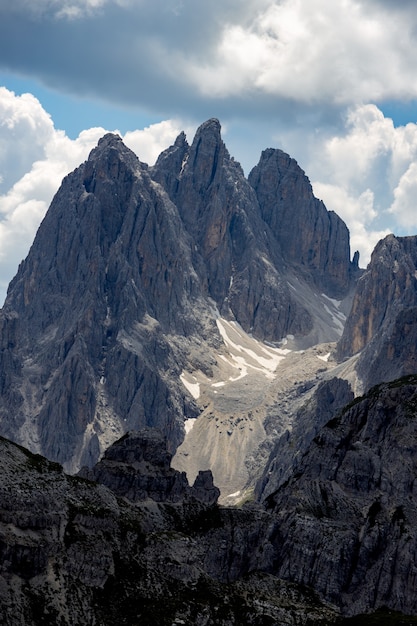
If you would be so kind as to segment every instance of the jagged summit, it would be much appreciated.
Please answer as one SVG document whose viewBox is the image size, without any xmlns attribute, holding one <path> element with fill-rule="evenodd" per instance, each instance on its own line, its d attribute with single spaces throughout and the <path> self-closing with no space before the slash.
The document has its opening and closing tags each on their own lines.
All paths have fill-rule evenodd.
<svg viewBox="0 0 417 626">
<path fill-rule="evenodd" d="M 4 434 L 63 464 L 72 471 L 96 461 L 109 444 L 128 430 L 149 426 L 163 429 L 173 452 L 184 437 L 184 420 L 198 416 L 204 407 L 184 383 L 183 371 L 204 376 L 207 388 L 223 379 L 222 359 L 231 359 L 218 322 L 219 316 L 240 325 L 244 333 L 269 342 L 284 341 L 289 334 L 295 345 L 306 347 L 322 341 L 334 341 L 340 337 L 339 305 L 330 299 L 347 295 L 354 284 L 346 225 L 315 199 L 302 171 L 285 153 L 266 151 L 248 181 L 224 145 L 219 120 L 211 119 L 201 125 L 190 145 L 182 132 L 151 168 L 141 162 L 116 134 L 106 134 L 84 163 L 65 178 L 41 225 L 31 249 L 12 282 L 0 318 L 0 367 L 4 371 L 0 391 L 0 430 Z M 248 435 L 243 454 L 249 454 L 255 444 Z"/>
<path fill-rule="evenodd" d="M 104 149 L 112 145 L 119 145 L 120 148 L 123 142 L 122 138 L 116 133 L 111 133 L 109 132 L 99 139 L 97 147 L 99 149 Z M 90 152 L 90 159 L 92 153 L 98 150 L 94 148 L 91 154 Z"/>
<path fill-rule="evenodd" d="M 352 282 L 352 275 L 358 270 L 350 260 L 349 232 L 343 221 L 333 212 L 327 210 L 322 201 L 314 197 L 310 181 L 294 159 L 280 149 L 268 149 L 263 151 L 259 162 L 250 173 L 248 179 L 256 192 L 263 218 L 270 227 L 281 249 L 286 262 L 296 264 L 301 270 L 305 268 L 308 274 L 326 293 L 341 297 L 345 295 Z M 322 241 L 326 241 L 326 245 L 322 246 Z"/>
<path fill-rule="evenodd" d="M 88 157 L 87 162 L 93 163 L 101 159 L 108 160 L 111 153 L 114 159 L 124 161 L 134 168 L 136 167 L 147 168 L 146 164 L 141 163 L 137 157 L 124 143 L 122 139 L 118 134 L 112 133 L 107 133 L 101 138 L 100 138 L 96 147 L 92 149 Z"/>
</svg>

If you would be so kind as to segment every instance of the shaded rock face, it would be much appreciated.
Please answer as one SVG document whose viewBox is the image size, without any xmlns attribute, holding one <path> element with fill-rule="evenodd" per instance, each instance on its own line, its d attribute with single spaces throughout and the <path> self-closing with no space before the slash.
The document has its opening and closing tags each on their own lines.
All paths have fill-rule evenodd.
<svg viewBox="0 0 417 626">
<path fill-rule="evenodd" d="M 382 381 L 387 381 L 415 372 L 417 367 L 416 340 L 417 282 L 417 237 L 397 237 L 390 235 L 378 243 L 372 255 L 370 264 L 358 283 L 350 314 L 347 319 L 343 334 L 337 346 L 337 356 L 341 360 L 361 351 L 357 369 L 366 389 Z"/>
<path fill-rule="evenodd" d="M 320 384 L 310 400 L 297 412 L 292 425 L 291 431 L 288 431 L 278 439 L 272 450 L 262 475 L 256 487 L 257 498 L 264 500 L 288 480 L 297 470 L 299 464 L 314 438 L 323 426 L 348 404 L 354 400 L 354 395 L 348 382 L 338 378 L 334 378 Z"/>
<path fill-rule="evenodd" d="M 186 411 L 195 412 L 176 388 L 165 381 L 160 372 L 166 370 L 181 371 L 178 356 L 174 355 L 165 335 L 174 331 L 186 336 L 195 332 L 203 335 L 199 282 L 191 261 L 189 248 L 177 210 L 149 177 L 145 168 L 117 136 L 106 135 L 92 153 L 88 161 L 65 179 L 42 224 L 29 254 L 11 284 L 1 318 L 1 369 L 5 374 L 2 386 L 1 410 L 2 431 L 21 441 L 26 441 L 52 458 L 71 466 L 93 462 L 100 449 L 131 426 L 151 425 L 165 429 L 173 445 L 181 439 L 181 426 L 175 426 L 175 418 Z"/>
<path fill-rule="evenodd" d="M 349 235 L 345 225 L 337 216 L 327 211 L 323 204 L 314 198 L 310 184 L 296 162 L 282 152 L 286 160 L 284 165 L 278 160 L 267 161 L 264 157 L 246 180 L 239 164 L 231 158 L 221 138 L 219 121 L 212 118 L 199 128 L 191 146 L 187 144 L 184 136 L 180 135 L 174 145 L 163 153 L 151 171 L 152 177 L 162 184 L 177 207 L 187 229 L 195 243 L 195 264 L 219 310 L 227 314 L 229 310 L 246 331 L 252 331 L 258 338 L 277 341 L 287 334 L 304 335 L 311 330 L 313 322 L 311 312 L 306 304 L 288 285 L 288 278 L 296 276 L 308 282 L 312 280 L 331 297 L 345 297 L 353 285 L 356 265 L 350 261 Z M 282 209 L 279 199 L 281 194 L 288 195 L 287 210 L 291 203 L 294 220 L 287 219 L 287 232 L 283 232 L 280 224 Z M 307 263 L 303 249 L 313 246 L 312 239 L 315 246 L 315 254 L 323 258 L 319 263 Z M 274 190 L 273 196 L 266 201 L 265 180 L 270 180 Z M 292 174 L 286 178 L 283 174 L 285 167 L 292 169 Z M 294 238 L 292 253 L 288 251 L 288 240 Z M 296 190 L 290 188 L 293 176 L 297 182 Z M 340 272 L 340 277 L 336 281 L 331 274 Z M 327 224 L 323 227 L 316 226 L 322 222 Z"/>
<path fill-rule="evenodd" d="M 269 149 L 264 151 L 258 164 L 249 174 L 249 181 L 255 190 L 259 203 L 263 220 L 268 224 L 283 253 L 286 263 L 294 264 L 302 270 L 327 294 L 336 297 L 344 297 L 349 290 L 358 271 L 358 254 L 350 261 L 349 231 L 343 221 L 333 212 L 329 212 L 321 201 L 314 197 L 310 182 L 295 160 L 281 150 Z M 324 241 L 328 242 L 326 246 L 322 246 Z"/>
<path fill-rule="evenodd" d="M 172 456 L 167 450 L 167 440 L 157 429 L 148 429 L 135 433 L 129 433 L 116 442 L 105 452 L 102 460 L 91 469 L 83 468 L 78 475 L 107 486 L 116 494 L 127 498 L 133 502 L 151 499 L 157 502 L 176 502 L 193 499 L 208 505 L 212 505 L 216 503 L 220 494 L 219 489 L 213 485 L 213 478 L 210 470 L 201 471 L 197 477 L 193 487 L 189 486 L 185 472 L 176 471 L 170 467 Z"/>
<path fill-rule="evenodd" d="M 11 626 L 95 623 L 107 625 L 143 623 L 169 626 L 175 623 L 234 625 L 246 624 L 325 625 L 345 623 L 340 615 L 358 615 L 386 607 L 378 619 L 370 615 L 369 624 L 388 624 L 391 610 L 417 615 L 415 584 L 417 543 L 416 452 L 417 377 L 413 376 L 377 387 L 332 418 L 319 432 L 286 482 L 265 498 L 264 507 L 254 504 L 238 509 L 222 509 L 198 496 L 203 486 L 213 489 L 209 475 L 201 476 L 188 490 L 179 472 L 175 480 L 161 488 L 161 478 L 173 475 L 163 437 L 152 431 L 129 434 L 116 443 L 92 472 L 103 484 L 65 475 L 60 466 L 0 438 L 0 621 Z M 143 482 L 152 477 L 145 490 Z M 159 500 L 167 493 L 168 501 Z"/>
<path fill-rule="evenodd" d="M 283 260 L 280 251 L 261 217 L 256 195 L 244 176 L 240 165 L 231 158 L 221 138 L 219 120 L 211 119 L 199 128 L 190 147 L 181 134 L 175 144 L 161 155 L 151 172 L 153 178 L 163 185 L 180 212 L 184 224 L 193 241 L 195 265 L 208 294 L 215 302 L 219 310 L 226 315 L 232 314 L 243 327 L 262 339 L 279 340 L 288 333 L 305 334 L 311 329 L 311 318 L 305 307 L 292 296 L 282 270 Z M 176 171 L 175 183 L 172 175 Z"/>
<path fill-rule="evenodd" d="M 320 431 L 287 483 L 266 499 L 276 520 L 277 530 L 275 547 L 279 556 L 274 570 L 277 575 L 312 587 L 330 602 L 336 602 L 346 614 L 364 613 L 385 606 L 404 613 L 417 614 L 415 589 L 417 537 L 416 460 L 416 434 L 417 380 L 414 376 L 374 388 L 365 396 L 350 405 Z"/>
<path fill-rule="evenodd" d="M 67 471 L 77 471 L 82 465 L 93 465 L 103 451 L 126 431 L 154 427 L 164 432 L 173 451 L 184 437 L 183 417 L 196 417 L 200 410 L 179 379 L 186 363 L 209 375 L 221 340 L 216 324 L 217 310 L 262 340 L 279 341 L 287 335 L 306 336 L 314 327 L 317 315 L 316 292 L 324 289 L 329 297 L 342 293 L 332 268 L 326 285 L 316 278 L 324 269 L 346 264 L 342 273 L 348 290 L 352 267 L 343 228 L 314 198 L 301 170 L 289 159 L 290 178 L 283 176 L 284 165 L 276 159 L 277 193 L 295 199 L 297 189 L 302 196 L 293 211 L 309 215 L 310 224 L 328 224 L 313 227 L 315 257 L 322 259 L 308 264 L 302 247 L 300 258 L 285 248 L 283 235 L 270 200 L 265 206 L 265 170 L 271 180 L 271 163 L 262 158 L 252 188 L 239 165 L 231 158 L 221 138 L 219 121 L 210 119 L 199 128 L 191 147 L 182 133 L 151 169 L 146 166 L 114 134 L 103 137 L 86 162 L 65 178 L 42 223 L 30 251 L 11 284 L 0 317 L 0 432 L 63 464 Z M 301 183 L 291 186 L 294 175 Z"/>
<path fill-rule="evenodd" d="M 270 516 L 261 510 L 235 511 L 222 509 L 187 496 L 184 500 L 157 502 L 151 498 L 133 503 L 116 495 L 106 487 L 77 477 L 66 476 L 58 465 L 0 438 L 0 622 L 9 626 L 55 626 L 59 624 L 100 624 L 104 626 L 142 624 L 169 626 L 175 623 L 202 626 L 211 624 L 239 626 L 245 624 L 271 625 L 276 623 L 288 625 L 334 623 L 336 612 L 321 603 L 315 594 L 280 580 L 267 571 L 271 561 L 271 544 L 259 540 L 265 536 Z M 121 464 L 153 464 L 157 476 L 165 467 L 168 451 L 161 448 L 161 440 L 146 432 L 129 437 L 113 447 L 109 455 L 121 470 L 118 483 L 114 472 L 113 479 L 119 491 L 127 475 Z"/>
</svg>

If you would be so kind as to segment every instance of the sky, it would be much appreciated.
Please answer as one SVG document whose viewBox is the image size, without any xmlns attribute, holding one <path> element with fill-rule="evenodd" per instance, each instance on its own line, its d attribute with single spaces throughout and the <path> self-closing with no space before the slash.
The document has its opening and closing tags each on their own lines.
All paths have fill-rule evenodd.
<svg viewBox="0 0 417 626">
<path fill-rule="evenodd" d="M 344 220 L 350 231 L 352 252 L 359 250 L 361 267 L 366 267 L 376 242 L 387 234 L 406 235 L 417 234 L 417 65 L 414 58 L 417 42 L 417 13 L 414 0 L 207 0 L 15 0 L 0 0 L 0 305 L 21 260 L 25 258 L 40 223 L 63 177 L 84 161 L 101 136 L 109 131 L 118 132 L 141 160 L 150 164 L 184 130 L 190 143 L 196 128 L 210 116 L 220 119 L 223 137 L 230 154 L 241 163 L 246 174 L 256 165 L 264 148 L 280 148 L 294 157 L 310 179 L 315 195 Z"/>
</svg>

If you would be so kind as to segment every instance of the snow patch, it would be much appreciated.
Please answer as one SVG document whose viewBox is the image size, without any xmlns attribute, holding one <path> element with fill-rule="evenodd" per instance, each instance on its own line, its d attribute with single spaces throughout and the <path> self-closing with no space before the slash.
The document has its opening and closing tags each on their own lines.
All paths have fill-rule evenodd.
<svg viewBox="0 0 417 626">
<path fill-rule="evenodd" d="M 195 423 L 197 418 L 189 418 L 185 420 L 184 425 L 186 435 L 191 431 Z"/>
<path fill-rule="evenodd" d="M 200 397 L 200 385 L 195 377 L 187 372 L 183 371 L 180 376 L 180 380 L 195 400 Z"/>
<path fill-rule="evenodd" d="M 240 371 L 239 377 L 229 379 L 235 381 L 247 375 L 249 368 L 263 372 L 266 377 L 271 380 L 275 378 L 274 372 L 279 364 L 291 350 L 286 349 L 267 347 L 259 341 L 248 335 L 243 330 L 236 322 L 231 322 L 221 318 L 217 318 L 216 322 L 219 331 L 225 344 L 230 351 L 230 356 L 232 360 L 236 362 Z"/>
<path fill-rule="evenodd" d="M 330 352 L 325 355 L 317 355 L 317 358 L 325 362 L 329 362 L 328 361 L 331 353 Z"/>
<path fill-rule="evenodd" d="M 332 309 L 331 309 L 323 303 L 324 309 L 330 316 L 337 330 L 339 331 L 340 335 L 342 334 L 346 320 L 346 315 L 338 309 L 342 303 L 342 301 L 330 298 L 326 294 L 322 293 L 321 296 L 327 300 L 332 305 Z"/>
</svg>

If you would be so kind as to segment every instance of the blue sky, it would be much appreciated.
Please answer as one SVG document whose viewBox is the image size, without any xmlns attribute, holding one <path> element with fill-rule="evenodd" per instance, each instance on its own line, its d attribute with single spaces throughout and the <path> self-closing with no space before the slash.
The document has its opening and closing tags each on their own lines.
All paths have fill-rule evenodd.
<svg viewBox="0 0 417 626">
<path fill-rule="evenodd" d="M 83 161 L 104 131 L 117 130 L 143 161 L 151 162 L 184 129 L 190 141 L 197 126 L 211 116 L 221 120 L 223 138 L 231 154 L 240 161 L 246 173 L 257 163 L 262 149 L 277 146 L 296 158 L 311 180 L 315 194 L 344 219 L 351 233 L 352 252 L 359 248 L 363 267 L 368 261 L 375 243 L 389 232 L 401 235 L 417 233 L 417 70 L 415 62 L 417 14 L 412 0 L 309 0 L 244 0 L 151 0 L 16 0 L 11 4 L 0 1 L 0 300 L 21 259 L 25 257 L 37 228 L 63 176 Z"/>
<path fill-rule="evenodd" d="M 134 107 L 124 107 L 105 100 L 86 98 L 45 87 L 40 82 L 33 78 L 23 78 L 12 73 L 0 73 L 0 84 L 13 91 L 18 95 L 29 92 L 36 96 L 46 110 L 52 117 L 56 128 L 64 130 L 70 138 L 75 139 L 81 131 L 94 126 L 101 126 L 108 129 L 117 128 L 123 133 L 139 128 L 143 128 L 159 121 L 158 117 Z"/>
</svg>

